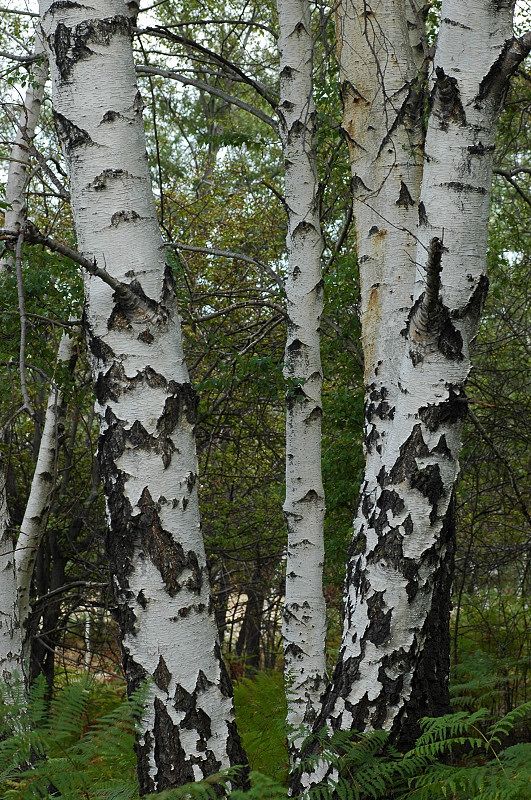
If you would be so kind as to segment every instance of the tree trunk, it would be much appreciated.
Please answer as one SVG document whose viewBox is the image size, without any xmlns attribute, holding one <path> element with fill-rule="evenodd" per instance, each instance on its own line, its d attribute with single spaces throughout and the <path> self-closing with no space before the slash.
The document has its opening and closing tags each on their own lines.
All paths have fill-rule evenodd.
<svg viewBox="0 0 531 800">
<path fill-rule="evenodd" d="M 0 680 L 8 682 L 17 676 L 22 676 L 22 652 L 21 629 L 18 621 L 14 541 L 9 525 L 9 518 L 6 493 L 6 484 L 4 466 L 0 459 Z"/>
<path fill-rule="evenodd" d="M 260 648 L 263 608 L 265 598 L 266 570 L 258 554 L 252 578 L 246 590 L 247 600 L 244 616 L 236 644 L 236 652 L 239 657 L 243 656 L 246 672 L 254 673 L 260 667 Z"/>
<path fill-rule="evenodd" d="M 42 434 L 40 442 L 37 461 L 28 499 L 17 542 L 15 557 L 18 602 L 19 624 L 22 631 L 24 655 L 24 662 L 29 654 L 29 644 L 26 629 L 30 608 L 30 589 L 37 553 L 45 527 L 46 518 L 55 482 L 58 436 L 58 430 L 63 411 L 62 390 L 55 383 L 50 391 Z M 58 349 L 57 362 L 58 371 L 72 361 L 74 340 L 64 333 Z"/>
<path fill-rule="evenodd" d="M 320 227 L 315 146 L 315 113 L 312 82 L 312 56 L 313 48 L 309 3 L 305 0 L 278 0 L 280 68 L 280 102 L 278 110 L 285 165 L 285 196 L 288 215 L 288 273 L 286 283 L 288 333 L 285 353 L 284 374 L 288 384 L 286 399 L 286 496 L 284 508 L 288 531 L 285 602 L 283 620 L 285 669 L 288 703 L 288 723 L 291 729 L 291 755 L 295 758 L 299 744 L 311 729 L 325 685 L 326 667 L 325 657 L 326 611 L 322 585 L 324 550 L 323 532 L 325 505 L 321 468 L 322 373 L 319 328 L 323 305 L 323 285 L 321 271 L 323 241 Z"/>
<path fill-rule="evenodd" d="M 6 186 L 5 200 L 7 204 L 5 214 L 4 227 L 9 230 L 18 231 L 22 228 L 26 220 L 25 198 L 28 176 L 27 171 L 31 155 L 29 147 L 34 140 L 44 92 L 44 88 L 48 73 L 48 66 L 44 55 L 42 41 L 36 33 L 34 53 L 36 60 L 31 69 L 28 86 L 20 113 L 14 142 L 11 149 Z M 0 272 L 13 269 L 15 261 L 13 252 L 8 250 L 0 257 Z"/>
<path fill-rule="evenodd" d="M 388 420 L 375 482 L 365 479 L 356 527 L 359 553 L 349 565 L 346 590 L 344 635 L 336 670 L 318 725 L 328 724 L 332 729 L 388 729 L 399 743 L 407 745 L 417 733 L 419 717 L 443 713 L 448 707 L 449 631 L 450 592 L 454 551 L 453 502 L 463 419 L 466 414 L 465 384 L 470 367 L 469 347 L 474 337 L 487 286 L 485 271 L 486 240 L 495 125 L 509 74 L 523 57 L 526 43 L 512 40 L 512 4 L 476 0 L 465 5 L 457 0 L 443 0 L 435 63 L 435 84 L 432 94 L 417 225 L 416 278 L 407 321 L 394 356 L 395 383 L 392 405 L 387 394 L 380 399 Z M 302 787 L 318 782 L 331 772 L 323 760 L 312 774 L 300 777 Z M 371 30 L 381 30 L 371 15 L 367 23 Z"/>
<path fill-rule="evenodd" d="M 41 16 L 52 71 L 54 114 L 70 167 L 73 215 L 80 250 L 120 284 L 114 293 L 107 283 L 91 276 L 86 279 L 86 325 L 101 425 L 99 456 L 109 518 L 108 552 L 113 572 L 118 618 L 121 625 L 124 667 L 130 692 L 148 677 L 154 684 L 137 740 L 139 780 L 142 794 L 200 779 L 244 760 L 234 722 L 231 686 L 222 660 L 211 602 L 205 553 L 200 528 L 197 489 L 197 464 L 194 433 L 197 401 L 185 364 L 172 275 L 166 264 L 151 189 L 142 119 L 142 104 L 135 80 L 131 34 L 134 21 L 123 0 L 97 0 L 93 4 L 41 2 Z"/>
</svg>

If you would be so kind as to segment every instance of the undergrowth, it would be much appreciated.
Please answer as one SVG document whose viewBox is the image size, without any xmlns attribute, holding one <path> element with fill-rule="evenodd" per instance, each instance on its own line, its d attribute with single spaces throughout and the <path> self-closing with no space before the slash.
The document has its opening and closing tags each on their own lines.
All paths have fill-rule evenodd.
<svg viewBox="0 0 531 800">
<path fill-rule="evenodd" d="M 487 709 L 457 711 L 443 717 L 423 720 L 421 735 L 411 750 L 402 754 L 392 747 L 385 732 L 320 734 L 315 737 L 316 762 L 325 758 L 333 770 L 333 783 L 312 789 L 307 800 L 529 800 L 531 785 L 531 745 L 521 741 L 525 723 L 531 711 L 529 702 L 494 720 Z M 127 700 L 121 687 L 102 685 L 83 677 L 59 689 L 51 703 L 47 703 L 45 682 L 37 681 L 27 702 L 20 687 L 0 686 L 0 797 L 4 800 L 139 800 L 133 745 L 135 720 L 141 716 L 149 687 L 144 687 Z M 287 776 L 284 719 L 285 708 L 277 699 L 283 695 L 280 676 L 263 674 L 252 680 L 242 681 L 236 688 L 236 705 L 241 734 L 250 757 L 252 787 L 246 791 L 229 789 L 235 771 L 213 776 L 209 780 L 152 796 L 154 800 L 213 800 L 227 793 L 232 800 L 287 800 Z"/>
</svg>

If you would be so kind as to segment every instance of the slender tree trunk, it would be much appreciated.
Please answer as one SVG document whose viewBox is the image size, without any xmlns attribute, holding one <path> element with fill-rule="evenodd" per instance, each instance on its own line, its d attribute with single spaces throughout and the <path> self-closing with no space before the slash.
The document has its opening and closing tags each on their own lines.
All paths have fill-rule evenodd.
<svg viewBox="0 0 531 800">
<path fill-rule="evenodd" d="M 124 666 L 130 691 L 149 677 L 154 687 L 136 742 L 141 793 L 161 790 L 202 778 L 244 760 L 234 722 L 231 686 L 222 660 L 211 602 L 205 553 L 200 527 L 197 490 L 197 463 L 194 433 L 197 403 L 185 364 L 172 275 L 166 263 L 155 210 L 146 155 L 141 98 L 136 85 L 131 36 L 134 19 L 123 0 L 97 0 L 90 4 L 41 2 L 41 17 L 52 72 L 54 114 L 70 166 L 72 206 L 79 248 L 122 285 L 114 293 L 105 282 L 89 276 L 86 281 L 86 325 L 101 425 L 99 456 L 109 518 L 108 552 L 113 572 L 118 616 L 121 625 Z"/>
<path fill-rule="evenodd" d="M 17 541 L 15 557 L 18 603 L 19 623 L 22 630 L 23 646 L 26 656 L 29 645 L 25 631 L 30 609 L 30 588 L 38 549 L 43 535 L 45 522 L 54 486 L 54 476 L 56 465 L 58 438 L 58 431 L 63 409 L 62 392 L 57 382 L 51 387 L 37 461 L 24 516 Z M 68 334 L 63 334 L 59 347 L 57 359 L 58 370 L 65 367 L 73 357 L 73 341 Z"/>
<path fill-rule="evenodd" d="M 416 277 L 407 320 L 396 357 L 394 398 L 380 457 L 380 467 L 370 494 L 365 481 L 356 529 L 362 552 L 350 563 L 346 589 L 344 634 L 338 664 L 318 724 L 327 723 L 332 729 L 388 729 L 401 744 L 408 744 L 417 732 L 419 717 L 443 713 L 448 706 L 449 632 L 450 591 L 453 565 L 453 502 L 463 419 L 466 413 L 465 385 L 470 367 L 469 347 L 474 337 L 487 287 L 485 272 L 486 238 L 495 126 L 509 75 L 523 57 L 531 42 L 512 39 L 512 4 L 475 0 L 464 5 L 456 0 L 443 0 L 435 63 L 435 84 L 432 94 L 417 224 Z M 303 775 L 299 782 L 304 787 L 323 779 L 330 772 L 323 760 L 311 775 Z M 371 15 L 370 29 L 380 29 Z"/>
<path fill-rule="evenodd" d="M 37 463 L 26 508 L 21 524 L 21 529 L 15 550 L 8 529 L 8 516 L 4 474 L 1 475 L 0 526 L 0 567 L 2 574 L 0 609 L 0 634 L 2 641 L 0 652 L 0 668 L 6 673 L 14 670 L 27 675 L 27 651 L 29 643 L 25 632 L 29 611 L 30 589 L 37 551 L 42 538 L 44 521 L 52 490 L 56 451 L 57 428 L 61 409 L 61 395 L 55 384 L 50 390 L 43 431 L 36 425 L 35 431 L 38 443 L 36 449 Z M 19 116 L 17 133 L 11 150 L 6 189 L 7 210 L 5 216 L 5 226 L 11 230 L 21 230 L 26 222 L 25 194 L 28 178 L 27 170 L 30 158 L 29 146 L 34 138 L 48 71 L 41 38 L 36 34 L 35 54 L 38 58 L 31 71 L 31 78 Z M 57 359 L 59 368 L 71 358 L 72 342 L 66 334 L 61 340 Z M 14 255 L 7 251 L 0 263 L 0 271 L 14 267 Z M 13 669 L 9 665 L 10 660 L 14 665 Z"/>
<path fill-rule="evenodd" d="M 9 517 L 7 503 L 4 465 L 0 459 L 0 680 L 9 681 L 17 675 L 22 676 L 22 651 L 21 630 L 18 622 L 14 541 L 9 526 Z"/>
<path fill-rule="evenodd" d="M 266 573 L 265 565 L 257 554 L 256 565 L 250 582 L 246 589 L 247 601 L 244 615 L 236 646 L 236 654 L 244 659 L 246 671 L 252 673 L 259 669 L 260 663 L 260 646 L 265 589 Z"/>
<path fill-rule="evenodd" d="M 9 230 L 19 231 L 23 226 L 26 219 L 25 194 L 28 178 L 27 171 L 30 159 L 30 151 L 29 146 L 33 141 L 39 116 L 44 92 L 44 88 L 48 73 L 48 66 L 43 51 L 42 41 L 37 33 L 35 40 L 34 54 L 37 58 L 32 67 L 23 105 L 20 112 L 14 143 L 11 149 L 6 186 L 5 200 L 7 204 L 5 214 L 4 227 Z M 0 273 L 5 270 L 12 270 L 15 264 L 14 253 L 7 250 L 0 259 Z"/>
<path fill-rule="evenodd" d="M 326 665 L 325 658 L 326 610 L 322 584 L 324 553 L 323 531 L 325 507 L 321 468 L 322 373 L 319 328 L 323 305 L 323 285 L 321 271 L 323 244 L 319 217 L 315 143 L 315 112 L 312 81 L 312 60 L 313 46 L 309 3 L 305 0 L 278 0 L 280 68 L 280 94 L 279 115 L 285 165 L 285 195 L 288 212 L 288 273 L 286 283 L 288 333 L 285 353 L 284 374 L 288 382 L 286 421 L 286 497 L 284 507 L 288 531 L 285 601 L 283 627 L 285 667 L 288 702 L 288 722 L 293 732 L 291 744 L 292 757 L 296 757 L 298 745 L 311 729 L 325 685 Z"/>
<path fill-rule="evenodd" d="M 47 535 L 41 539 L 39 551 L 39 559 L 42 553 L 43 568 L 43 577 L 42 584 L 36 588 L 40 602 L 36 611 L 32 611 L 27 628 L 30 633 L 29 683 L 31 684 L 40 673 L 44 675 L 48 688 L 48 696 L 52 697 L 55 671 L 55 652 L 60 636 L 59 625 L 61 617 L 61 611 L 62 599 L 60 595 L 47 599 L 46 594 L 64 586 L 66 582 L 66 574 L 67 558 L 60 545 L 55 531 L 47 531 Z"/>
</svg>

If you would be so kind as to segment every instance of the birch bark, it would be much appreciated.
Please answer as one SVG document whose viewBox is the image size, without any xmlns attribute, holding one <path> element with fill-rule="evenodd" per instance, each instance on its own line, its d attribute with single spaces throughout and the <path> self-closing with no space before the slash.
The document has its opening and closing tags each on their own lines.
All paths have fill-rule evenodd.
<svg viewBox="0 0 531 800">
<path fill-rule="evenodd" d="M 349 567 L 345 600 L 345 626 L 338 664 L 318 724 L 326 723 L 333 729 L 386 729 L 405 745 L 416 735 L 419 717 L 446 712 L 449 659 L 449 620 L 453 546 L 453 493 L 457 475 L 462 423 L 466 412 L 465 384 L 470 367 L 470 349 L 488 285 L 485 273 L 486 239 L 495 126 L 509 76 L 531 46 L 531 36 L 517 42 L 512 35 L 513 3 L 476 0 L 465 5 L 455 0 L 443 0 L 434 69 L 435 80 L 424 152 L 422 187 L 416 210 L 416 275 L 406 323 L 397 341 L 393 357 L 395 389 L 392 413 L 381 447 L 380 466 L 371 495 L 362 485 L 362 501 L 355 527 L 361 551 Z M 299 778 L 302 787 L 320 781 L 331 772 L 323 761 L 312 774 Z"/>
<path fill-rule="evenodd" d="M 25 632 L 30 611 L 30 588 L 38 550 L 45 528 L 45 523 L 55 483 L 56 462 L 59 430 L 63 414 L 63 398 L 59 380 L 53 384 L 49 395 L 37 460 L 29 495 L 16 546 L 15 556 L 16 590 L 18 613 L 18 622 L 22 637 L 24 670 L 26 670 L 29 643 Z M 61 338 L 57 358 L 58 372 L 72 361 L 74 353 L 74 341 L 66 332 Z"/>
<path fill-rule="evenodd" d="M 142 103 L 135 80 L 131 34 L 136 5 L 116 0 L 96 0 L 90 4 L 42 1 L 41 18 L 52 73 L 54 114 L 70 167 L 72 206 L 79 249 L 114 278 L 129 286 L 129 292 L 115 292 L 93 275 L 86 278 L 86 325 L 101 425 L 99 455 L 109 519 L 108 547 L 122 637 L 124 667 L 130 691 L 149 676 L 154 686 L 137 741 L 138 768 L 141 793 L 158 791 L 202 778 L 244 760 L 234 722 L 231 684 L 222 661 L 211 602 L 205 554 L 200 528 L 197 489 L 197 463 L 194 434 L 197 400 L 185 364 L 171 270 L 166 266 L 150 182 L 142 118 Z"/>
<path fill-rule="evenodd" d="M 0 680 L 8 682 L 17 675 L 22 676 L 22 649 L 21 630 L 18 622 L 15 559 L 15 545 L 9 526 L 9 516 L 7 504 L 5 472 L 0 460 Z"/>
<path fill-rule="evenodd" d="M 36 60 L 30 72 L 30 78 L 21 110 L 19 115 L 17 129 L 14 142 L 11 149 L 6 186 L 5 200 L 7 205 L 5 215 L 4 226 L 7 230 L 18 231 L 23 227 L 26 218 L 25 197 L 28 176 L 27 172 L 30 159 L 30 153 L 29 146 L 34 139 L 44 93 L 44 88 L 48 73 L 48 66 L 44 55 L 42 42 L 37 32 L 35 39 L 34 55 Z M 14 253 L 7 249 L 0 259 L 0 273 L 5 270 L 13 270 L 15 262 Z"/>
<path fill-rule="evenodd" d="M 284 655 L 288 705 L 288 723 L 292 731 L 291 754 L 295 759 L 301 742 L 309 732 L 317 714 L 321 695 L 325 687 L 326 664 L 325 659 L 326 611 L 322 582 L 324 555 L 323 533 L 325 505 L 321 468 L 322 373 L 319 328 L 323 305 L 323 285 L 321 271 L 321 259 L 323 248 L 318 205 L 318 187 L 315 146 L 315 112 L 312 81 L 312 62 L 313 46 L 309 3 L 305 0 L 278 0 L 280 69 L 280 92 L 279 115 L 285 165 L 285 196 L 288 215 L 288 273 L 285 285 L 288 317 L 288 332 L 285 353 L 284 374 L 288 382 L 286 420 L 286 495 L 284 509 L 288 531 L 285 602 L 283 616 Z"/>
</svg>

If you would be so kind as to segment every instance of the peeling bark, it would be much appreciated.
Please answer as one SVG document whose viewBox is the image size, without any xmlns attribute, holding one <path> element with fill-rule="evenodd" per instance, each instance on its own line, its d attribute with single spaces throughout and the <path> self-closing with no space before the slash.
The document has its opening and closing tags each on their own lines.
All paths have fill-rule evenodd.
<svg viewBox="0 0 531 800">
<path fill-rule="evenodd" d="M 310 24 L 310 8 L 307 0 L 278 0 L 280 69 L 280 102 L 278 110 L 285 165 L 285 194 L 288 217 L 288 274 L 286 282 L 288 331 L 283 372 L 288 382 L 286 420 L 286 496 L 284 508 L 288 531 L 285 602 L 283 616 L 284 657 L 288 704 L 288 723 L 292 732 L 290 743 L 292 760 L 296 760 L 300 743 L 309 732 L 318 712 L 321 695 L 325 687 L 326 667 L 325 657 L 326 611 L 322 585 L 324 554 L 323 534 L 325 503 L 321 469 L 322 372 L 319 329 L 323 305 L 323 287 L 321 269 L 323 246 L 319 215 L 315 144 L 315 112 L 312 81 L 312 59 L 313 45 Z"/>
<path fill-rule="evenodd" d="M 116 0 L 97 0 L 92 4 L 42 1 L 41 18 L 52 73 L 54 111 L 70 168 L 72 205 L 79 250 L 143 300 L 134 304 L 93 275 L 85 278 L 87 340 L 91 355 L 100 426 L 99 457 L 109 519 L 108 551 L 113 575 L 117 617 L 121 628 L 124 667 L 130 692 L 146 678 L 153 679 L 153 689 L 137 740 L 138 769 L 141 793 L 161 791 L 245 762 L 234 723 L 232 693 L 218 643 L 198 508 L 197 465 L 194 431 L 197 403 L 185 363 L 171 270 L 166 266 L 150 182 L 142 118 L 142 102 L 136 85 L 131 38 L 135 5 Z"/>
</svg>

